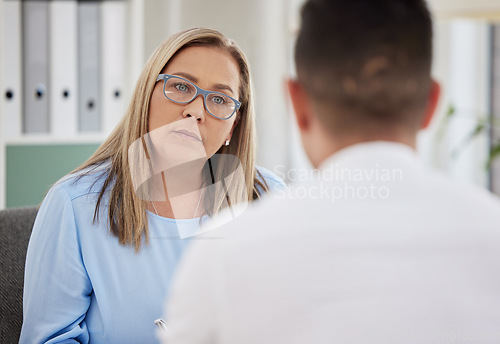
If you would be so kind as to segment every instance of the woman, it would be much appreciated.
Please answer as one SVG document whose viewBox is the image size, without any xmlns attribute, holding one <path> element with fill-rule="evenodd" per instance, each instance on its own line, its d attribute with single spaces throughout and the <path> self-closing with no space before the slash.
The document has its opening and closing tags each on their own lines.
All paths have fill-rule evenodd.
<svg viewBox="0 0 500 344">
<path fill-rule="evenodd" d="M 24 319 L 20 343 L 64 342 L 99 343 L 155 343 L 153 321 L 162 315 L 162 305 L 178 260 L 190 241 L 180 239 L 195 235 L 201 222 L 239 204 L 257 199 L 267 190 L 284 186 L 282 181 L 264 169 L 255 169 L 255 135 L 253 101 L 248 63 L 243 53 L 235 44 L 216 31 L 205 29 L 191 29 L 172 36 L 157 48 L 147 63 L 139 79 L 127 114 L 116 129 L 89 160 L 51 189 L 42 204 L 35 223 L 27 254 L 24 297 Z"/>
</svg>

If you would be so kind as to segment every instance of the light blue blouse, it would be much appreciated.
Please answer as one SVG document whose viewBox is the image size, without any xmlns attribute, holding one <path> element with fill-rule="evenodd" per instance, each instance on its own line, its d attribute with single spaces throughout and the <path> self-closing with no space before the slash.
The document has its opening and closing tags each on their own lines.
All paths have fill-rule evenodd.
<svg viewBox="0 0 500 344">
<path fill-rule="evenodd" d="M 148 212 L 149 230 L 149 245 L 143 245 L 139 253 L 135 253 L 133 247 L 120 245 L 117 238 L 110 233 L 107 221 L 107 208 L 103 205 L 98 221 L 93 222 L 96 200 L 105 178 L 101 173 L 80 177 L 75 183 L 75 178 L 66 178 L 56 184 L 48 193 L 39 210 L 29 244 L 26 263 L 23 308 L 24 316 L 20 342 L 32 344 L 43 343 L 121 343 L 157 343 L 154 321 L 163 314 L 163 305 L 175 269 L 182 254 L 191 240 L 180 238 L 176 222 L 184 227 L 197 226 L 200 219 L 173 220 Z M 281 179 L 264 168 L 258 168 L 271 190 L 286 187 Z M 104 193 L 103 204 L 108 204 L 108 193 Z"/>
</svg>

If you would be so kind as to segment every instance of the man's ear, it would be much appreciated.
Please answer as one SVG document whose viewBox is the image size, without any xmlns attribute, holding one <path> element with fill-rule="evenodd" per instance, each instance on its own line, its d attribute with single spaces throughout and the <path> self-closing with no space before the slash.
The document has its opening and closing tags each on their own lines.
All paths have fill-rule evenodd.
<svg viewBox="0 0 500 344">
<path fill-rule="evenodd" d="M 424 129 L 428 127 L 435 113 L 439 100 L 441 92 L 441 86 L 436 80 L 432 79 L 426 107 L 425 112 L 421 126 L 421 129 Z"/>
<path fill-rule="evenodd" d="M 303 87 L 299 82 L 295 80 L 289 79 L 286 83 L 295 115 L 297 124 L 301 132 L 302 131 L 308 131 L 311 125 L 311 119 L 312 112 L 311 106 L 308 95 Z"/>
</svg>

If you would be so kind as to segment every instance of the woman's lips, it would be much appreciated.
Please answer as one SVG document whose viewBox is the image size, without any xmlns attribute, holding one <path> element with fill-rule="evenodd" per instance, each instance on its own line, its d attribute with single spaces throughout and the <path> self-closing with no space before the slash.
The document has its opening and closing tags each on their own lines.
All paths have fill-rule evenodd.
<svg viewBox="0 0 500 344">
<path fill-rule="evenodd" d="M 188 139 L 198 142 L 202 142 L 201 138 L 195 133 L 191 131 L 184 129 L 176 129 L 178 130 L 173 130 L 173 132 Z"/>
</svg>

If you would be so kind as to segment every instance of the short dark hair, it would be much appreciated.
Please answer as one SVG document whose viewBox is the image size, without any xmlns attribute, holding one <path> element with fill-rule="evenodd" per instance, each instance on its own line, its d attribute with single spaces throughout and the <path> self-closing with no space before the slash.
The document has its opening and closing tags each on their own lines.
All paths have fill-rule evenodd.
<svg viewBox="0 0 500 344">
<path fill-rule="evenodd" d="M 318 116 L 325 126 L 335 131 L 349 129 L 353 123 L 358 126 L 375 124 L 382 127 L 386 125 L 402 125 L 419 130 L 431 83 L 432 39 L 432 22 L 430 13 L 424 0 L 308 0 L 303 6 L 301 14 L 301 26 L 295 49 L 295 58 L 298 78 L 320 110 L 325 108 L 329 111 L 319 111 Z"/>
</svg>

